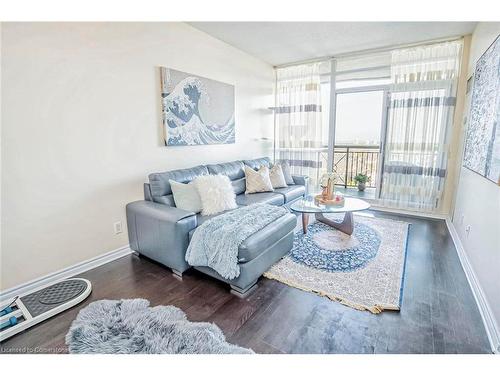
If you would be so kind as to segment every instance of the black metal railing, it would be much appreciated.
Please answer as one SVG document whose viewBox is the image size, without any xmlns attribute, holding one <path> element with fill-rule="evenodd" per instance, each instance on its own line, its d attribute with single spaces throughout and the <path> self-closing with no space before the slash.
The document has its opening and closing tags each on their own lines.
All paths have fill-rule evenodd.
<svg viewBox="0 0 500 375">
<path fill-rule="evenodd" d="M 337 184 L 346 187 L 352 187 L 358 185 L 353 178 L 360 173 L 368 175 L 370 179 L 366 184 L 367 187 L 376 187 L 378 173 L 380 150 L 378 145 L 369 146 L 351 145 L 334 145 L 334 156 L 333 165 L 338 177 Z M 321 159 L 328 160 L 328 150 L 321 151 Z"/>
<path fill-rule="evenodd" d="M 344 188 L 358 186 L 354 179 L 357 174 L 362 173 L 367 175 L 371 178 L 366 184 L 367 187 L 376 187 L 379 171 L 380 149 L 378 145 L 344 145 L 340 144 L 334 146 L 334 169 L 338 176 L 337 185 L 346 187 Z M 311 179 L 311 184 L 316 185 L 318 184 L 322 175 L 328 172 L 328 148 L 325 147 L 304 149 L 300 148 L 277 148 L 277 158 L 282 159 L 289 160 L 291 167 L 299 166 L 304 167 L 310 164 L 315 171 L 315 175 L 308 175 Z"/>
</svg>

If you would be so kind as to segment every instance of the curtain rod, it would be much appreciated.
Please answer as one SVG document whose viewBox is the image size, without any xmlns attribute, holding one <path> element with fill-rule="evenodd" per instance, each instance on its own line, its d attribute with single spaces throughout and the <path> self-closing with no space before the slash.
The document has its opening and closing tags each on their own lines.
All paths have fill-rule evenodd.
<svg viewBox="0 0 500 375">
<path fill-rule="evenodd" d="M 366 54 L 379 52 L 390 51 L 395 49 L 417 47 L 417 46 L 430 45 L 445 42 L 450 42 L 460 40 L 464 38 L 464 36 L 456 36 L 452 37 L 435 39 L 412 43 L 392 45 L 392 46 L 381 47 L 356 51 L 348 52 L 330 56 L 325 56 L 306 60 L 298 61 L 290 63 L 282 64 L 274 66 L 275 69 L 307 64 L 319 62 L 323 62 L 337 58 L 341 58 L 354 56 Z"/>
</svg>

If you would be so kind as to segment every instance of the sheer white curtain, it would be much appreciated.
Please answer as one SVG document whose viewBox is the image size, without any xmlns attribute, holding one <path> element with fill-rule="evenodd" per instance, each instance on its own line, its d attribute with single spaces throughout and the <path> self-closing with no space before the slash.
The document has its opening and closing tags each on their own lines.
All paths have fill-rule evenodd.
<svg viewBox="0 0 500 375">
<path fill-rule="evenodd" d="M 456 88 L 459 71 L 462 42 L 449 42 L 434 45 L 393 51 L 391 62 L 391 82 L 387 129 L 381 198 L 385 205 L 401 208 L 431 211 L 438 209 L 443 193 L 445 180 L 447 172 L 448 132 L 452 124 L 456 97 Z"/>
<path fill-rule="evenodd" d="M 275 121 L 275 157 L 277 161 L 287 160 L 291 167 L 292 173 L 309 176 L 312 184 L 316 184 L 322 167 L 325 162 L 321 155 L 323 143 L 320 73 L 320 63 L 314 63 L 277 69 Z"/>
</svg>

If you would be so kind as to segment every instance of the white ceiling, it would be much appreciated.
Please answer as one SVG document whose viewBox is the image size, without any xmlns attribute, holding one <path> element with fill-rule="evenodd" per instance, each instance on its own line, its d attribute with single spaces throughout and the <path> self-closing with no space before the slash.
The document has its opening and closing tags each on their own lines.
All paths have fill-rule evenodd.
<svg viewBox="0 0 500 375">
<path fill-rule="evenodd" d="M 231 45 L 273 65 L 279 65 L 350 52 L 398 45 L 471 34 L 475 26 L 476 22 L 189 22 L 192 26 L 209 34 Z"/>
</svg>

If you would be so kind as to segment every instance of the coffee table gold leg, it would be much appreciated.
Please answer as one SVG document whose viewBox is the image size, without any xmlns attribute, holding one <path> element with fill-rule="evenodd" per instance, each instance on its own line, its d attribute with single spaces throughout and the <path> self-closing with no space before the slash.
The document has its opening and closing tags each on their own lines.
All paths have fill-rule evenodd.
<svg viewBox="0 0 500 375">
<path fill-rule="evenodd" d="M 344 233 L 350 235 L 353 233 L 354 225 L 353 216 L 352 212 L 346 212 L 344 218 L 342 222 L 336 222 L 326 218 L 322 213 L 316 213 L 315 216 L 316 220 L 335 228 Z"/>
<path fill-rule="evenodd" d="M 303 233 L 305 234 L 307 233 L 307 229 L 309 218 L 309 214 L 303 212 L 302 215 L 302 219 Z"/>
</svg>

